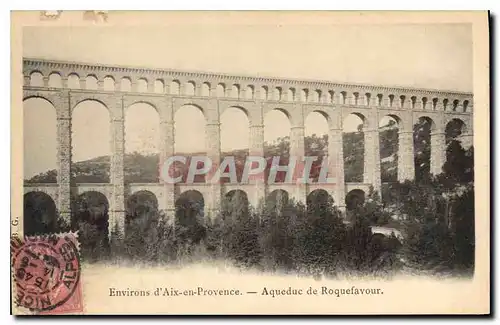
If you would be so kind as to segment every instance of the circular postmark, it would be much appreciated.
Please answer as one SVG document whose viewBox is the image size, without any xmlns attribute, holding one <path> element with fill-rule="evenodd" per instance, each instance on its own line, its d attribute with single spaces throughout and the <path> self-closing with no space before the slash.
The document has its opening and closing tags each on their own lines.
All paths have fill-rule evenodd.
<svg viewBox="0 0 500 325">
<path fill-rule="evenodd" d="M 50 235 L 51 236 L 26 238 L 23 244 L 19 242 L 13 251 L 12 262 L 16 292 L 15 300 L 17 305 L 39 312 L 52 310 L 64 304 L 71 298 L 78 286 L 81 270 L 78 248 L 73 236 L 68 235 L 64 236 Z"/>
</svg>

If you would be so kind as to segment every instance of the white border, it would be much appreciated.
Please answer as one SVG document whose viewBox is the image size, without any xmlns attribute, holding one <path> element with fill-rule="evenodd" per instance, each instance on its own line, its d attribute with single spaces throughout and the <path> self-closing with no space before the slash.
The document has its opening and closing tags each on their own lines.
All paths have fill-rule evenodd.
<svg viewBox="0 0 500 325">
<path fill-rule="evenodd" d="M 489 9 L 498 14 L 500 10 L 500 2 L 496 0 L 457 0 L 450 2 L 431 0 L 422 0 L 409 2 L 380 0 L 376 1 L 365 0 L 333 1 L 309 0 L 298 2 L 286 1 L 281 3 L 271 4 L 269 0 L 254 0 L 243 2 L 218 0 L 214 1 L 193 0 L 174 2 L 141 0 L 128 3 L 124 2 L 103 5 L 102 0 L 85 0 L 86 8 L 113 10 L 240 10 L 385 10 L 482 10 Z M 0 51 L 2 55 L 0 76 L 2 84 L 0 88 L 2 104 L 0 111 L 0 149 L 4 156 L 0 160 L 2 171 L 0 181 L 0 205 L 4 210 L 2 231 L 5 232 L 0 250 L 4 265 L 1 269 L 2 293 L 0 304 L 2 307 L 1 324 L 11 324 L 16 320 L 10 315 L 10 305 L 9 286 L 10 270 L 7 266 L 10 252 L 8 242 L 10 235 L 8 224 L 10 212 L 10 78 L 10 10 L 35 10 L 40 9 L 42 2 L 32 0 L 13 3 L 6 1 L 2 1 L 0 14 L 1 20 L 0 35 L 3 46 Z M 44 9 L 83 10 L 81 3 L 72 1 L 51 0 L 43 2 Z M 426 318 L 417 320 L 416 323 L 451 322 L 456 322 L 456 319 L 439 319 L 433 320 Z M 107 318 L 99 320 L 91 319 L 94 325 L 106 324 L 112 320 Z M 500 115 L 497 110 L 495 118 L 496 126 L 500 125 Z M 498 313 L 499 299 L 495 299 L 495 306 L 490 306 Z M 496 220 L 494 233 L 498 233 L 500 221 Z M 495 143 L 499 143 L 499 132 L 495 132 Z M 337 323 L 345 323 L 346 319 L 332 319 Z M 260 324 L 271 322 L 260 319 L 256 319 Z M 500 201 L 499 195 L 492 199 L 494 203 Z M 499 94 L 499 86 L 495 85 L 494 93 Z M 172 319 L 165 319 L 170 323 L 179 321 Z M 140 320 L 133 319 L 133 323 L 139 324 Z M 467 322 L 480 322 L 468 318 Z M 47 318 L 36 321 L 53 321 Z M 498 248 L 496 252 L 495 261 L 498 260 Z M 497 100 L 491 106 L 496 109 Z M 79 319 L 64 319 L 65 322 Z M 386 322 L 386 318 L 376 320 Z M 302 323 L 310 320 L 301 319 Z M 497 52 L 494 60 L 499 58 Z M 10 8 L 12 3 L 16 8 Z"/>
</svg>

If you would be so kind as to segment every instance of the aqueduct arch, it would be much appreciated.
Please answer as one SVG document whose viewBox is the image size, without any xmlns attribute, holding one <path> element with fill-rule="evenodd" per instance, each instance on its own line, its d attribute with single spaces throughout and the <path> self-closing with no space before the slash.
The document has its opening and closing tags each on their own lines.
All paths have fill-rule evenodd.
<svg viewBox="0 0 500 325">
<path fill-rule="evenodd" d="M 25 235 L 36 235 L 48 233 L 56 231 L 57 215 L 56 205 L 51 196 L 43 192 L 35 191 L 24 194 L 24 210 L 23 212 Z"/>
<path fill-rule="evenodd" d="M 160 121 L 160 161 L 174 154 L 174 114 L 185 105 L 194 105 L 202 111 L 205 119 L 205 142 L 207 155 L 214 161 L 220 161 L 220 116 L 227 107 L 238 107 L 247 112 L 249 123 L 249 155 L 264 156 L 264 116 L 269 111 L 278 109 L 287 114 L 290 121 L 290 155 L 304 157 L 304 118 L 312 111 L 322 112 L 328 122 L 328 143 L 329 171 L 336 176 L 336 184 L 328 184 L 325 189 L 343 209 L 347 187 L 368 188 L 371 184 L 375 190 L 380 189 L 379 121 L 384 115 L 397 116 L 399 132 L 399 156 L 398 173 L 400 180 L 413 178 L 415 174 L 413 159 L 413 126 L 422 116 L 432 121 L 431 140 L 431 172 L 439 172 L 444 162 L 446 125 L 455 118 L 463 121 L 465 127 L 459 137 L 465 147 L 472 144 L 473 125 L 472 118 L 474 101 L 472 93 L 436 90 L 337 83 L 326 81 L 241 76 L 212 73 L 129 67 L 35 59 L 23 59 L 23 98 L 40 97 L 50 102 L 57 111 L 57 185 L 26 184 L 25 192 L 44 188 L 55 193 L 54 200 L 59 216 L 69 220 L 71 213 L 71 196 L 89 185 L 75 183 L 71 176 L 71 158 L 73 109 L 81 102 L 92 100 L 100 102 L 109 110 L 111 158 L 108 184 L 91 184 L 106 195 L 109 205 L 109 224 L 123 229 L 126 211 L 126 204 L 131 188 L 141 187 L 154 193 L 158 200 L 158 208 L 170 214 L 175 210 L 175 203 L 183 191 L 195 190 L 202 194 L 205 212 L 217 208 L 223 194 L 239 188 L 247 193 L 249 202 L 254 205 L 275 188 L 257 179 L 248 184 L 229 186 L 219 184 L 179 185 L 157 183 L 141 184 L 127 184 L 124 178 L 124 118 L 126 108 L 136 103 L 148 103 L 157 110 Z M 343 122 L 348 114 L 363 115 L 366 124 L 363 130 L 366 149 L 363 180 L 351 186 L 344 179 L 344 156 L 342 142 Z M 291 196 L 305 202 L 307 193 L 324 186 L 319 183 L 305 186 L 282 185 Z"/>
</svg>

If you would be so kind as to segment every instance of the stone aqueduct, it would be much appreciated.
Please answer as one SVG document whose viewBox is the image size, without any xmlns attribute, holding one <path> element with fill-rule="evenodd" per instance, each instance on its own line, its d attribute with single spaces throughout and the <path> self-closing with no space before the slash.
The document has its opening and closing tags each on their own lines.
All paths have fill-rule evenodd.
<svg viewBox="0 0 500 325">
<path fill-rule="evenodd" d="M 333 82 L 230 75 L 225 74 L 114 66 L 35 59 L 23 59 L 23 100 L 35 97 L 46 99 L 55 107 L 57 116 L 57 184 L 25 184 L 24 193 L 38 191 L 46 193 L 54 200 L 59 215 L 67 220 L 71 219 L 71 198 L 88 191 L 96 191 L 105 195 L 109 203 L 109 225 L 124 228 L 126 197 L 145 189 L 156 196 L 160 210 L 175 211 L 175 199 L 183 192 L 194 189 L 202 193 L 207 211 L 216 207 L 224 193 L 237 189 L 243 190 L 253 205 L 273 190 L 282 189 L 303 203 L 307 194 L 319 188 L 325 189 L 343 209 L 346 193 L 354 189 L 360 189 L 366 192 L 371 184 L 376 190 L 381 188 L 381 179 L 378 124 L 381 118 L 388 115 L 396 119 L 399 128 L 398 169 L 398 180 L 412 179 L 415 175 L 413 137 L 413 124 L 422 117 L 431 122 L 431 173 L 439 173 L 445 160 L 445 128 L 450 121 L 459 119 L 463 124 L 461 140 L 464 147 L 472 146 L 473 122 L 473 97 L 471 93 L 409 88 L 337 83 Z M 277 109 L 285 113 L 290 121 L 290 155 L 304 157 L 304 118 L 311 112 L 320 112 L 327 119 L 329 127 L 328 156 L 334 157 L 337 179 L 336 184 L 320 185 L 271 184 L 258 183 L 239 185 L 203 184 L 125 184 L 124 179 L 124 110 L 136 103 L 149 103 L 160 114 L 161 158 L 174 154 L 174 113 L 184 105 L 195 105 L 202 111 L 206 120 L 206 154 L 216 162 L 220 156 L 220 115 L 230 107 L 240 108 L 247 114 L 249 121 L 249 154 L 262 156 L 264 151 L 263 118 L 267 112 Z M 108 108 L 110 114 L 112 154 L 110 168 L 110 182 L 105 184 L 75 184 L 71 178 L 71 127 L 72 111 L 77 104 L 89 100 L 98 101 Z M 342 124 L 348 114 L 356 114 L 364 120 L 365 158 L 363 183 L 344 183 Z M 58 80 L 58 88 L 50 86 L 52 80 Z"/>
</svg>

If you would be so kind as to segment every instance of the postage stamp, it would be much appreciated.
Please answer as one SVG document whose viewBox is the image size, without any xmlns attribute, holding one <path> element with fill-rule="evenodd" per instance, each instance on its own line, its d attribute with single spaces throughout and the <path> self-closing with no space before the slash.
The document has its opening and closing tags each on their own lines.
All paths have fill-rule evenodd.
<svg viewBox="0 0 500 325">
<path fill-rule="evenodd" d="M 78 242 L 74 233 L 64 233 L 41 236 L 26 236 L 23 242 L 19 237 L 13 237 L 11 241 L 12 263 L 12 272 L 15 284 L 15 305 L 36 314 L 61 314 L 83 312 L 81 282 L 81 267 Z"/>
</svg>

